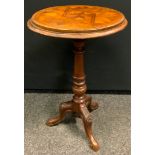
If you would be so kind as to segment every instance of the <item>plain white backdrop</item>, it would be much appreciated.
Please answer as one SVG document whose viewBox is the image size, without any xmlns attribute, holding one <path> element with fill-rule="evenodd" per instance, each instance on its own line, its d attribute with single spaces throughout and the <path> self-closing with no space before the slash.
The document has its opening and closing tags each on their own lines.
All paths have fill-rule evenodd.
<svg viewBox="0 0 155 155">
<path fill-rule="evenodd" d="M 131 119 L 132 127 L 131 129 L 132 133 L 132 146 L 131 151 L 132 149 L 132 155 L 155 155 L 155 41 L 154 37 L 155 33 L 155 10 L 154 5 L 155 7 L 155 1 L 151 0 L 135 0 L 137 1 L 132 0 L 132 11 L 131 9 L 132 15 L 132 35 L 131 39 L 132 43 L 131 57 L 132 55 L 131 62 L 132 84 L 131 89 L 132 93 L 131 94 L 131 105 L 132 109 L 131 113 L 132 115 Z"/>
<path fill-rule="evenodd" d="M 1 8 L 0 9 L 0 155 L 20 155 L 24 154 L 24 0 L 15 0 L 13 1 L 1 1 L 0 4 Z M 132 95 L 132 130 L 131 136 L 132 142 L 132 155 L 155 155 L 155 85 L 155 35 L 155 7 L 153 0 L 132 0 L 132 52 L 132 60 L 131 64 L 132 68 L 132 85 L 131 89 Z M 36 0 L 36 4 L 38 1 Z"/>
</svg>

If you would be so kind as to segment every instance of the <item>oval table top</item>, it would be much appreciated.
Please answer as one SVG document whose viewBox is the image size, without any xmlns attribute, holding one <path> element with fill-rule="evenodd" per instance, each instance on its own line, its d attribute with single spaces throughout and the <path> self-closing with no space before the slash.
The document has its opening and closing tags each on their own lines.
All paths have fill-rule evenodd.
<svg viewBox="0 0 155 155">
<path fill-rule="evenodd" d="M 97 6 L 81 5 L 67 5 L 65 6 L 58 6 L 46 8 L 36 12 L 33 15 L 28 21 L 27 25 L 32 31 L 45 35 L 54 37 L 65 38 L 83 39 L 90 38 L 94 38 L 98 37 L 105 36 L 115 33 L 122 30 L 126 27 L 127 23 L 127 21 L 124 15 L 120 12 L 116 10 L 104 7 Z"/>
</svg>

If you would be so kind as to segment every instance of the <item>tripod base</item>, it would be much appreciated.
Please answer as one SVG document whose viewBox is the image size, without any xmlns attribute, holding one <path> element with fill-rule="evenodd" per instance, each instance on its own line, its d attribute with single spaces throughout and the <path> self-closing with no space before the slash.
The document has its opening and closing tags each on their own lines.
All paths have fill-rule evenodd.
<svg viewBox="0 0 155 155">
<path fill-rule="evenodd" d="M 92 98 L 87 96 L 85 96 L 85 102 L 81 103 L 77 103 L 72 100 L 67 102 L 61 103 L 59 109 L 59 115 L 53 118 L 50 118 L 47 122 L 46 124 L 49 126 L 52 126 L 57 124 L 61 122 L 65 117 L 66 113 L 71 112 L 75 114 L 74 116 L 77 117 L 81 118 L 83 122 L 86 134 L 88 138 L 90 145 L 90 146 L 94 151 L 98 151 L 99 149 L 99 145 L 95 139 L 92 132 L 92 117 L 90 113 L 92 111 L 98 108 L 98 104 L 96 102 L 92 102 Z"/>
</svg>

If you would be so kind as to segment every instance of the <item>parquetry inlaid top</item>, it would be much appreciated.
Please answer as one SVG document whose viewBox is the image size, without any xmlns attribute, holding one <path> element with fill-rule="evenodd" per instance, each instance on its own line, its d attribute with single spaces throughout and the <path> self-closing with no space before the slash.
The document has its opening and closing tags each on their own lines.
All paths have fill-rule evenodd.
<svg viewBox="0 0 155 155">
<path fill-rule="evenodd" d="M 65 6 L 59 6 L 47 8 L 36 12 L 28 22 L 28 27 L 32 30 L 39 33 L 50 36 L 66 38 L 90 38 L 108 35 L 119 31 L 123 29 L 127 25 L 127 21 L 122 13 L 118 11 L 111 9 L 103 7 L 96 6 L 78 5 L 69 5 Z"/>
</svg>

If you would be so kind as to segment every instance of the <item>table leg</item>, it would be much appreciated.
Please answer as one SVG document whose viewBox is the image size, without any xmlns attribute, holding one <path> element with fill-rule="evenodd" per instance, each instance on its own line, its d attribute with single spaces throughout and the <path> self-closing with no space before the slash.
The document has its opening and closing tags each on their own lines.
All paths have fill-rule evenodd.
<svg viewBox="0 0 155 155">
<path fill-rule="evenodd" d="M 97 109 L 99 106 L 97 102 L 92 101 L 92 97 L 88 96 L 86 96 L 86 105 L 89 111 L 89 112 L 93 112 L 92 111 Z"/>
<path fill-rule="evenodd" d="M 70 100 L 69 102 L 65 102 L 61 104 L 60 103 L 59 110 L 59 115 L 53 118 L 51 118 L 45 123 L 49 126 L 52 126 L 57 124 L 63 120 L 65 116 L 66 113 L 71 112 L 72 112 L 72 103 Z"/>
<path fill-rule="evenodd" d="M 94 151 L 98 151 L 100 147 L 99 146 L 99 145 L 95 139 L 92 132 L 92 117 L 87 108 L 85 104 L 84 104 L 80 106 L 80 114 L 83 121 L 86 134 L 89 140 L 90 146 Z"/>
</svg>

